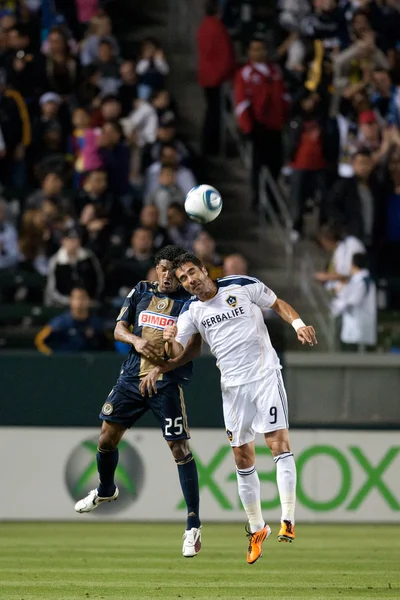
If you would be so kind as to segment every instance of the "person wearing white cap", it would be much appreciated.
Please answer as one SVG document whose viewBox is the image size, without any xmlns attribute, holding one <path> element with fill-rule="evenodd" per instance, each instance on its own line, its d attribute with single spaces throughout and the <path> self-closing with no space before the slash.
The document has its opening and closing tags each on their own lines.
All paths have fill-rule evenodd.
<svg viewBox="0 0 400 600">
<path fill-rule="evenodd" d="M 62 98 L 56 93 L 51 91 L 44 93 L 40 98 L 39 103 L 41 107 L 42 107 L 47 104 L 56 104 L 54 105 L 60 106 L 62 102 Z"/>
</svg>

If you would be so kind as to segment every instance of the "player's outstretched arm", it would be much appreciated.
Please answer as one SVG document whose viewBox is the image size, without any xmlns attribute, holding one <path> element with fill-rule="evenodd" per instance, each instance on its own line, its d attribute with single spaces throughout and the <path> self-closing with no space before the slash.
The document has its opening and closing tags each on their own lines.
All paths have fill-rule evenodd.
<svg viewBox="0 0 400 600">
<path fill-rule="evenodd" d="M 193 334 L 189 340 L 185 349 L 179 344 L 178 344 L 181 350 L 180 354 L 175 358 L 173 358 L 154 368 L 147 376 L 143 378 L 139 387 L 142 397 L 147 394 L 151 397 L 153 394 L 157 394 L 156 382 L 161 374 L 169 372 L 190 362 L 199 356 L 201 352 L 202 340 L 200 334 Z"/>
<path fill-rule="evenodd" d="M 296 332 L 299 340 L 303 345 L 307 343 L 311 346 L 316 345 L 317 341 L 315 331 L 312 326 L 306 326 L 295 309 L 290 305 L 281 299 L 277 298 L 273 305 L 270 308 L 276 312 L 281 318 L 292 325 Z"/>
</svg>

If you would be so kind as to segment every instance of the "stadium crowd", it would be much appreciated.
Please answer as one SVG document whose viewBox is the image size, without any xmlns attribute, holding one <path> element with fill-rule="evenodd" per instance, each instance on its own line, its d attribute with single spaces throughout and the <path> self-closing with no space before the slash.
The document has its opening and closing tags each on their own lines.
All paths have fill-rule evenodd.
<svg viewBox="0 0 400 600">
<path fill-rule="evenodd" d="M 170 67 L 162 47 L 155 39 L 143 39 L 134 52 L 123 53 L 105 3 L 94 0 L 68 2 L 25 0 L 0 2 L 0 228 L 0 303 L 8 307 L 23 303 L 47 306 L 49 315 L 79 301 L 101 309 L 120 306 L 127 291 L 140 279 L 153 278 L 153 253 L 170 242 L 195 251 L 215 277 L 230 273 L 231 257 L 221 257 L 211 236 L 187 218 L 183 208 L 185 194 L 196 182 L 198 160 L 192 149 L 178 135 L 179 99 L 172 98 L 165 84 Z M 396 0 L 308 0 L 269 2 L 258 0 L 207 0 L 205 17 L 198 30 L 199 84 L 204 89 L 207 106 L 202 141 L 205 156 L 219 152 L 221 87 L 226 80 L 234 83 L 235 112 L 242 135 L 251 142 L 253 150 L 252 173 L 253 207 L 258 207 L 258 177 L 262 165 L 267 165 L 274 177 L 290 177 L 290 209 L 294 220 L 293 244 L 304 235 L 303 221 L 311 199 L 319 204 L 320 242 L 334 253 L 351 239 L 355 253 L 368 252 L 373 276 L 391 281 L 388 304 L 396 307 L 400 298 L 394 282 L 399 277 L 400 213 L 400 1 Z M 316 274 L 316 279 L 338 291 L 351 275 L 351 256 L 336 274 L 333 260 L 326 272 Z M 0 312 L 0 323 L 12 325 L 12 313 Z M 77 288 L 84 289 L 86 294 L 70 294 Z M 25 315 L 29 324 L 35 315 Z"/>
<path fill-rule="evenodd" d="M 266 165 L 276 180 L 283 174 L 289 184 L 288 202 L 293 221 L 291 241 L 295 244 L 304 237 L 304 215 L 317 204 L 320 230 L 317 236 L 321 245 L 333 255 L 326 272 L 315 273 L 316 280 L 327 285 L 334 298 L 331 311 L 337 316 L 338 300 L 351 295 L 352 255 L 358 253 L 368 254 L 362 272 L 365 282 L 365 294 L 359 295 L 357 310 L 366 300 L 373 279 L 382 282 L 382 304 L 396 310 L 400 305 L 400 42 L 400 2 L 396 0 L 282 0 L 276 3 L 254 0 L 221 0 L 209 13 L 202 25 L 202 39 L 210 38 L 215 30 L 215 20 L 222 18 L 245 64 L 237 69 L 234 79 L 234 108 L 239 130 L 252 146 L 252 175 L 253 207 L 258 210 L 259 176 L 261 166 Z M 208 76 L 208 82 L 219 90 L 224 78 L 212 84 L 212 60 L 209 43 L 204 41 L 203 62 L 200 83 Z M 376 300 L 374 309 L 362 307 L 364 318 L 375 324 L 374 344 L 376 340 Z M 229 64 L 230 48 L 225 46 L 225 64 Z M 210 90 L 205 89 L 210 108 Z M 353 310 L 354 304 L 348 304 L 347 312 Z M 224 64 L 220 55 L 218 65 Z"/>
</svg>

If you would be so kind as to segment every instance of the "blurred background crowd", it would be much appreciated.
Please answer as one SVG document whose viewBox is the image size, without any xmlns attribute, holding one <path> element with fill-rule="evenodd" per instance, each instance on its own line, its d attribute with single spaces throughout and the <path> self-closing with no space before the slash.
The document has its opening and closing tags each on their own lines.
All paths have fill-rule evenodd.
<svg viewBox="0 0 400 600">
<path fill-rule="evenodd" d="M 205 263 L 214 278 L 248 270 L 246 258 L 238 253 L 222 253 L 211 234 L 186 217 L 183 207 L 185 195 L 203 176 L 203 161 L 221 152 L 223 86 L 232 86 L 232 109 L 242 143 L 251 149 L 251 206 L 257 216 L 260 210 L 259 174 L 264 165 L 285 194 L 293 223 L 289 241 L 295 246 L 312 236 L 330 257 L 326 269 L 315 272 L 315 280 L 324 285 L 331 299 L 331 314 L 342 317 L 342 343 L 376 346 L 377 281 L 385 281 L 385 305 L 399 309 L 400 293 L 400 0 L 279 0 L 206 0 L 204 17 L 197 31 L 198 86 L 204 90 L 205 110 L 201 140 L 187 140 L 180 124 L 180 99 L 169 92 L 170 63 L 160 41 L 147 36 L 134 45 L 125 45 L 114 18 L 118 2 L 93 0 L 22 0 L 0 2 L 0 345 L 5 348 L 29 347 L 34 337 L 40 351 L 113 349 L 111 331 L 116 312 L 128 291 L 141 279 L 154 279 L 154 253 L 172 242 L 194 251 Z M 317 211 L 316 229 L 309 233 L 307 214 Z"/>
</svg>

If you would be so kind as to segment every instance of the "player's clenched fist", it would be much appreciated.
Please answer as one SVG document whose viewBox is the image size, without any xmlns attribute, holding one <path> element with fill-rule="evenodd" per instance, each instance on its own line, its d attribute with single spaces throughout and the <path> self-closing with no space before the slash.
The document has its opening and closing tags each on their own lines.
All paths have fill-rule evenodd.
<svg viewBox="0 0 400 600">
<path fill-rule="evenodd" d="M 174 341 L 177 334 L 177 327 L 174 323 L 174 325 L 169 325 L 165 327 L 163 334 L 163 340 L 166 342 L 172 342 Z"/>
</svg>

